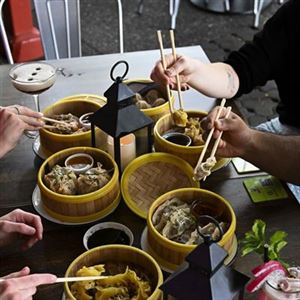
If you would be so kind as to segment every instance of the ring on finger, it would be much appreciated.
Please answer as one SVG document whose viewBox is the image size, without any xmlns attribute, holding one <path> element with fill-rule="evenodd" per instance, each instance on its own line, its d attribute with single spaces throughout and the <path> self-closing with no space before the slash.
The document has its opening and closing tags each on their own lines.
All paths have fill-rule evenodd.
<svg viewBox="0 0 300 300">
<path fill-rule="evenodd" d="M 18 106 L 16 105 L 14 106 L 13 106 L 16 110 L 18 115 L 20 115 L 20 110 Z"/>
</svg>

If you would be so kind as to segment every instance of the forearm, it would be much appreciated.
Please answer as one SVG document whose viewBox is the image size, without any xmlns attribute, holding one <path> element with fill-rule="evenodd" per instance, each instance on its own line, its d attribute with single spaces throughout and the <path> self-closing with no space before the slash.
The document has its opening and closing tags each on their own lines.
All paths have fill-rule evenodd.
<svg viewBox="0 0 300 300">
<path fill-rule="evenodd" d="M 300 136 L 284 136 L 252 130 L 252 135 L 251 144 L 247 148 L 245 152 L 241 157 L 254 164 L 261 169 L 283 180 L 300 185 Z"/>
<path fill-rule="evenodd" d="M 201 63 L 201 66 L 199 66 L 197 71 L 191 77 L 188 83 L 189 85 L 199 91 L 208 96 L 218 98 L 232 98 L 236 93 L 239 87 L 239 79 L 236 73 L 233 68 L 229 65 L 224 63 L 217 63 L 205 64 Z"/>
</svg>

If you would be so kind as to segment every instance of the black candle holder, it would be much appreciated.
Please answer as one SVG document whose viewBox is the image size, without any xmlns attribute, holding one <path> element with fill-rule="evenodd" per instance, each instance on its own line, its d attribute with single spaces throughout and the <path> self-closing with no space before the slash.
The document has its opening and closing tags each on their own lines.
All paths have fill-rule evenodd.
<svg viewBox="0 0 300 300">
<path fill-rule="evenodd" d="M 111 68 L 110 77 L 114 82 L 104 94 L 107 99 L 107 104 L 94 113 L 90 118 L 91 124 L 91 133 L 92 145 L 94 148 L 96 144 L 95 127 L 99 128 L 109 135 L 114 139 L 114 152 L 115 160 L 120 170 L 121 170 L 121 162 L 120 139 L 122 137 L 143 128 L 147 127 L 147 151 L 152 152 L 152 137 L 151 132 L 153 121 L 143 113 L 137 107 L 133 102 L 133 98 L 135 95 L 127 85 L 122 83 L 123 80 L 127 74 L 129 69 L 129 64 L 125 61 L 119 61 Z M 121 64 L 125 64 L 126 69 L 122 76 L 114 77 L 113 73 L 116 67 Z"/>
<path fill-rule="evenodd" d="M 224 249 L 220 247 L 217 243 L 222 237 L 223 233 L 217 220 L 209 216 L 199 216 L 198 223 L 205 219 L 215 224 L 220 231 L 220 236 L 218 240 L 212 240 L 211 236 L 202 234 L 197 226 L 199 235 L 203 238 L 204 242 L 198 246 L 185 258 L 185 262 L 172 274 L 164 281 L 160 288 L 164 294 L 164 299 L 168 299 L 169 294 L 179 300 L 222 300 L 243 299 L 243 294 L 244 288 L 249 279 L 248 277 L 230 267 L 224 266 L 224 261 L 228 254 Z"/>
</svg>

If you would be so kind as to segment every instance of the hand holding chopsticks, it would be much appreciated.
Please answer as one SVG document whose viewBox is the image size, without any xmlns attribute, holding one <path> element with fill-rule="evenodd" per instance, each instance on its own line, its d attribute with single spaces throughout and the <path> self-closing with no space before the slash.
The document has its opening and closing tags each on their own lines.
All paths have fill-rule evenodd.
<svg viewBox="0 0 300 300">
<path fill-rule="evenodd" d="M 196 166 L 194 170 L 194 180 L 199 180 L 203 179 L 205 180 L 206 178 L 211 172 L 212 167 L 214 166 L 216 162 L 215 155 L 222 136 L 222 133 L 220 133 L 219 137 L 216 139 L 211 153 L 207 160 L 203 163 L 203 160 L 208 148 L 208 147 L 216 127 L 212 127 L 209 133 L 207 138 L 203 149 L 201 153 L 198 161 Z M 215 120 L 218 120 L 225 105 L 227 99 L 223 99 L 221 103 L 220 107 L 217 113 Z M 229 115 L 231 110 L 231 107 L 227 107 L 227 112 L 225 117 L 226 119 Z"/>
</svg>

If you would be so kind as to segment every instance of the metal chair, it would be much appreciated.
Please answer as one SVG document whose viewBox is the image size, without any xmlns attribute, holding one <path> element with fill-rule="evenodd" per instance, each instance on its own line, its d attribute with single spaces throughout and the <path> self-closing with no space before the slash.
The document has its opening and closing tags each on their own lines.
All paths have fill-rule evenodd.
<svg viewBox="0 0 300 300">
<path fill-rule="evenodd" d="M 176 27 L 176 21 L 179 9 L 180 4 L 180 0 L 169 0 L 169 13 L 171 17 L 171 29 L 175 29 Z M 144 0 L 139 0 L 138 5 L 138 13 L 141 14 L 142 14 L 143 8 Z"/>
<path fill-rule="evenodd" d="M 11 64 L 15 63 L 14 62 L 8 39 L 5 27 L 4 25 L 2 12 L 3 6 L 5 2 L 5 0 L 1 0 L 0 3 L 0 29 L 2 37 L 4 48 L 8 61 Z"/>
<path fill-rule="evenodd" d="M 80 0 L 34 0 L 34 4 L 41 36 L 46 59 L 56 59 L 82 56 L 81 45 L 81 34 L 80 11 Z M 124 53 L 123 32 L 123 21 L 122 4 L 121 0 L 116 0 L 118 7 L 119 29 L 119 52 Z"/>
</svg>

